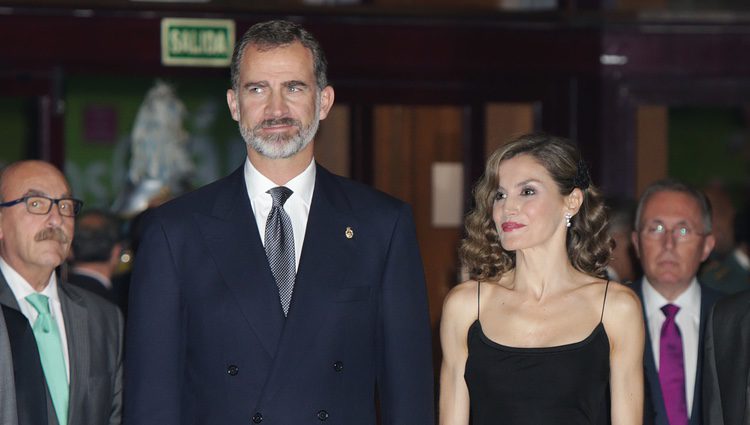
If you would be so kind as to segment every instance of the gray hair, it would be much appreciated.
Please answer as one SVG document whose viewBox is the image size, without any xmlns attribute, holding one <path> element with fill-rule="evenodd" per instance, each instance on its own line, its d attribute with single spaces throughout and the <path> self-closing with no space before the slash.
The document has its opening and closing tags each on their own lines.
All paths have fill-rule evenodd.
<svg viewBox="0 0 750 425">
<path fill-rule="evenodd" d="M 255 24 L 247 30 L 235 47 L 230 67 L 232 88 L 238 92 L 240 80 L 240 67 L 246 49 L 250 44 L 258 47 L 261 51 L 265 51 L 280 47 L 287 46 L 295 42 L 299 42 L 312 53 L 314 70 L 317 86 L 321 90 L 327 86 L 327 61 L 324 53 L 318 41 L 307 30 L 292 22 L 281 20 L 274 20 Z"/>
<path fill-rule="evenodd" d="M 704 193 L 684 182 L 673 178 L 667 178 L 651 183 L 645 190 L 641 197 L 636 210 L 634 225 L 635 230 L 640 230 L 640 222 L 643 208 L 650 198 L 656 194 L 662 192 L 675 192 L 682 193 L 694 199 L 700 207 L 705 233 L 710 233 L 712 230 L 712 209 L 710 203 Z"/>
</svg>

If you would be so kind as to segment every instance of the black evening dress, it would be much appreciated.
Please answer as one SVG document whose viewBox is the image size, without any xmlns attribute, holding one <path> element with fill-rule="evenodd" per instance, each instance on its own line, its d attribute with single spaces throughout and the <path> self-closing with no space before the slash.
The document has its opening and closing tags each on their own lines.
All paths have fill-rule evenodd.
<svg viewBox="0 0 750 425">
<path fill-rule="evenodd" d="M 602 425 L 610 423 L 609 406 L 609 340 L 601 319 L 589 336 L 578 342 L 554 347 L 532 348 L 519 348 L 506 346 L 490 340 L 483 332 L 478 311 L 477 318 L 468 331 L 468 356 L 465 369 L 465 377 L 470 397 L 471 425 Z M 602 309 L 602 319 L 608 286 L 607 282 Z"/>
</svg>

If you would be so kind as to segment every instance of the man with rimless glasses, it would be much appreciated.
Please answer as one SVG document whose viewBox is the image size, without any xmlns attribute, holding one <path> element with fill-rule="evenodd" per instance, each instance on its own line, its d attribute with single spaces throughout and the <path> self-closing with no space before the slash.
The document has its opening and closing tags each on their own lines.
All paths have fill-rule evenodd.
<svg viewBox="0 0 750 425">
<path fill-rule="evenodd" d="M 19 423 L 61 425 L 119 424 L 121 414 L 122 360 L 122 316 L 114 305 L 91 293 L 59 281 L 53 270 L 68 257 L 74 233 L 74 221 L 82 206 L 81 201 L 71 197 L 69 185 L 60 171 L 50 164 L 40 161 L 23 161 L 8 165 L 0 175 L 0 303 L 2 307 L 23 314 L 31 327 L 43 373 L 38 375 L 20 374 L 15 375 Z M 35 385 L 28 380 L 42 380 L 42 406 L 22 406 L 25 395 L 18 386 Z M 47 416 L 46 422 L 25 418 L 31 415 L 38 415 L 40 411 Z"/>
<path fill-rule="evenodd" d="M 712 234 L 711 207 L 704 194 L 684 183 L 673 179 L 665 179 L 653 183 L 644 191 L 636 211 L 635 226 L 632 237 L 645 276 L 633 286 L 642 300 L 647 335 L 644 353 L 645 391 L 644 424 L 683 425 L 701 423 L 701 383 L 702 343 L 707 315 L 720 294 L 700 284 L 696 277 L 699 266 L 709 255 L 716 242 Z"/>
</svg>

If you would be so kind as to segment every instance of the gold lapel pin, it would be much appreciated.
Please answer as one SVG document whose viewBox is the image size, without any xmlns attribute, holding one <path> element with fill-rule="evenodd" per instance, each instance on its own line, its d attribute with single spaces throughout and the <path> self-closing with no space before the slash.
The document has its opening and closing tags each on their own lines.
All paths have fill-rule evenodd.
<svg viewBox="0 0 750 425">
<path fill-rule="evenodd" d="M 345 231 L 345 235 L 347 239 L 352 239 L 354 235 L 354 232 L 352 228 L 348 226 L 347 226 Z"/>
</svg>

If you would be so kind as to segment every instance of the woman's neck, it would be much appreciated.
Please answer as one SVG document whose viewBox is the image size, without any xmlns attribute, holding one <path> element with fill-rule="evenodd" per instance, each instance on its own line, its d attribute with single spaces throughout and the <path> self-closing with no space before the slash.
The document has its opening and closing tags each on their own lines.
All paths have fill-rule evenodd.
<svg viewBox="0 0 750 425">
<path fill-rule="evenodd" d="M 565 290 L 573 281 L 577 273 L 570 261 L 565 249 L 545 249 L 541 247 L 516 252 L 516 264 L 512 279 L 513 288 L 518 291 L 526 292 L 532 297 L 540 301 L 547 296 Z"/>
</svg>

